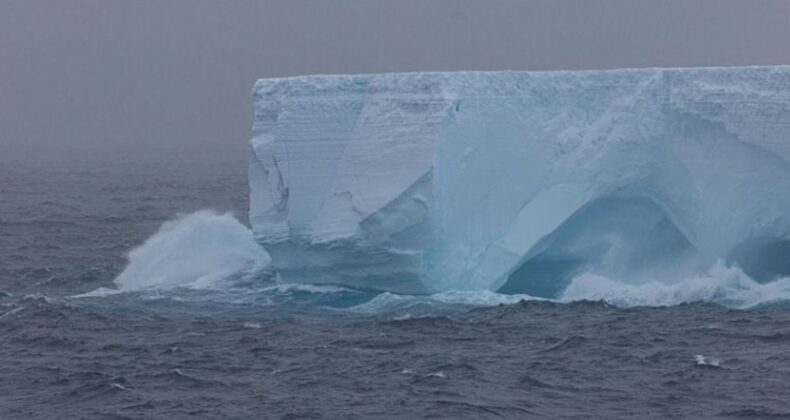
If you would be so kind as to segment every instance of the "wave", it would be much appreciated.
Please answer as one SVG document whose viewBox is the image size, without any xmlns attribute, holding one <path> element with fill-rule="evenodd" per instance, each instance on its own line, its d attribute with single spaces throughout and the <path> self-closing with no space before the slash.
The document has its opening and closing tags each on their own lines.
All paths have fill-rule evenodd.
<svg viewBox="0 0 790 420">
<path fill-rule="evenodd" d="M 758 283 L 736 266 L 717 262 L 703 275 L 687 278 L 675 283 L 664 283 L 653 281 L 635 285 L 627 284 L 605 277 L 587 273 L 574 278 L 557 300 L 561 302 L 569 302 L 583 300 L 601 300 L 616 306 L 626 307 L 641 306 L 670 306 L 695 302 L 710 302 L 737 309 L 746 309 L 790 300 L 790 278 L 781 278 L 768 283 Z"/>
<path fill-rule="evenodd" d="M 739 268 L 719 261 L 709 268 L 705 274 L 683 279 L 674 283 L 647 281 L 641 284 L 629 284 L 592 273 L 585 273 L 575 277 L 568 286 L 556 299 L 546 299 L 525 294 L 506 294 L 485 290 L 459 291 L 448 291 L 426 296 L 401 295 L 389 293 L 382 293 L 369 301 L 351 308 L 356 313 L 380 313 L 404 312 L 410 315 L 427 313 L 438 307 L 449 309 L 496 306 L 536 300 L 559 303 L 569 303 L 583 301 L 601 301 L 617 307 L 656 307 L 705 302 L 736 309 L 750 309 L 790 302 L 790 278 L 786 277 L 766 283 L 756 282 Z"/>
<path fill-rule="evenodd" d="M 523 294 L 504 294 L 486 290 L 471 290 L 467 291 L 455 290 L 428 295 L 402 295 L 385 292 L 364 303 L 348 308 L 353 312 L 363 314 L 394 313 L 401 313 L 403 317 L 408 317 L 434 314 L 438 311 L 447 310 L 460 310 L 478 307 L 487 307 L 505 304 L 514 304 L 526 300 L 546 300 Z"/>
<path fill-rule="evenodd" d="M 228 213 L 221 214 L 208 210 L 201 210 L 164 223 L 157 232 L 128 254 L 128 265 L 114 281 L 120 291 L 137 291 L 147 289 L 169 289 L 180 287 L 202 289 L 221 288 L 230 283 L 252 280 L 270 265 L 271 259 L 264 249 L 256 243 L 250 230 Z"/>
</svg>

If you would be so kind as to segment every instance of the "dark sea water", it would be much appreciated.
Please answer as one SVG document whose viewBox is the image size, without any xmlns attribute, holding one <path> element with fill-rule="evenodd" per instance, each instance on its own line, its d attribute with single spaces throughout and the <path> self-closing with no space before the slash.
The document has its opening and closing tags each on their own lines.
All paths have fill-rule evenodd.
<svg viewBox="0 0 790 420">
<path fill-rule="evenodd" d="M 245 224 L 248 199 L 245 162 L 193 162 L 102 163 L 0 161 L 0 419 L 277 418 L 473 418 L 790 418 L 790 315 L 784 302 L 741 311 L 705 301 L 665 307 L 618 307 L 602 302 L 556 303 L 488 293 L 449 293 L 433 296 L 399 296 L 325 287 L 279 285 L 263 274 L 259 280 L 233 288 L 143 290 L 124 293 L 105 293 L 126 265 L 126 253 L 153 235 L 164 221 L 205 208 L 233 212 Z"/>
</svg>

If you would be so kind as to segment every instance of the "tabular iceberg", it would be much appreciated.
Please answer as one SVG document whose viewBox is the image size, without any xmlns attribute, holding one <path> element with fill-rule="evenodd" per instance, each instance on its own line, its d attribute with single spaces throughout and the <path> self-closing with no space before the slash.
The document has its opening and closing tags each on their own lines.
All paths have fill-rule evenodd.
<svg viewBox="0 0 790 420">
<path fill-rule="evenodd" d="M 487 289 L 553 297 L 581 273 L 604 276 L 631 284 L 678 279 L 699 272 L 720 261 L 738 265 L 760 282 L 790 274 L 790 67 L 749 67 L 745 68 L 641 69 L 598 71 L 405 73 L 399 74 L 315 76 L 257 80 L 254 90 L 255 117 L 250 159 L 250 220 L 257 241 L 266 248 L 280 277 L 287 281 L 339 284 L 362 288 L 417 294 L 450 289 Z"/>
</svg>

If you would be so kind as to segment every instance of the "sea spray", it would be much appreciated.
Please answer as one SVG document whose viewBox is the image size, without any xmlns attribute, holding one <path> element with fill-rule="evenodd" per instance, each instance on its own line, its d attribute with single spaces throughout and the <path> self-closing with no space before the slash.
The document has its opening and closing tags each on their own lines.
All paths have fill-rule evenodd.
<svg viewBox="0 0 790 420">
<path fill-rule="evenodd" d="M 128 254 L 128 265 L 114 281 L 121 291 L 134 291 L 148 289 L 168 289 L 176 287 L 203 288 L 214 288 L 227 281 L 247 279 L 266 269 L 270 263 L 270 257 L 263 248 L 255 242 L 250 230 L 228 213 L 222 214 L 207 210 L 202 210 L 189 214 L 183 215 L 164 223 L 157 232 Z"/>
<path fill-rule="evenodd" d="M 720 261 L 709 268 L 706 274 L 687 278 L 671 283 L 648 281 L 642 284 L 627 284 L 594 274 L 587 273 L 577 276 L 562 293 L 558 300 L 562 302 L 585 300 L 602 300 L 614 305 L 623 307 L 644 306 L 669 306 L 695 302 L 711 302 L 733 308 L 746 309 L 761 305 L 790 300 L 790 278 L 781 278 L 768 283 L 757 283 L 736 266 L 727 265 Z"/>
</svg>

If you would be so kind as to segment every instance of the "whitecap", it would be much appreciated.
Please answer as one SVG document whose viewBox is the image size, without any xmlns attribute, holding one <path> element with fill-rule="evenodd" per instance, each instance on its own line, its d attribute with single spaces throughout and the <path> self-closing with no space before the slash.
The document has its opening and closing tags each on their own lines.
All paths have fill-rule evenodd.
<svg viewBox="0 0 790 420">
<path fill-rule="evenodd" d="M 721 361 L 717 359 L 707 357 L 700 354 L 694 356 L 696 364 L 699 366 L 716 367 L 716 368 L 721 367 Z"/>
<path fill-rule="evenodd" d="M 586 273 L 576 277 L 558 299 L 561 303 L 583 300 L 601 300 L 620 307 L 644 306 L 670 306 L 695 302 L 711 302 L 734 308 L 745 309 L 761 305 L 790 299 L 790 278 L 782 278 L 769 283 L 757 283 L 737 267 L 718 262 L 711 267 L 706 274 L 683 279 L 674 283 L 651 281 L 640 284 L 629 284 L 593 274 Z"/>
</svg>

